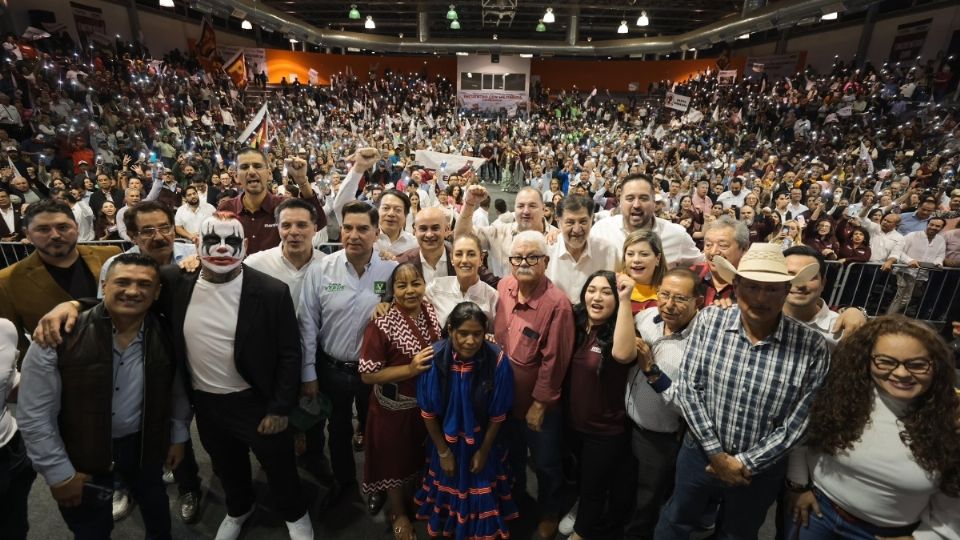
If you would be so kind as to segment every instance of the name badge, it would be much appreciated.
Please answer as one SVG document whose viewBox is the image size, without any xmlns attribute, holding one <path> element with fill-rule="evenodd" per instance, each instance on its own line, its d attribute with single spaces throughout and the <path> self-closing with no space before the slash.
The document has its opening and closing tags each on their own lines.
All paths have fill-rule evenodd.
<svg viewBox="0 0 960 540">
<path fill-rule="evenodd" d="M 340 292 L 344 290 L 344 285 L 339 283 L 330 283 L 325 287 L 326 292 Z"/>
<path fill-rule="evenodd" d="M 381 296 L 386 293 L 386 281 L 374 281 L 373 291 L 374 293 Z"/>
</svg>

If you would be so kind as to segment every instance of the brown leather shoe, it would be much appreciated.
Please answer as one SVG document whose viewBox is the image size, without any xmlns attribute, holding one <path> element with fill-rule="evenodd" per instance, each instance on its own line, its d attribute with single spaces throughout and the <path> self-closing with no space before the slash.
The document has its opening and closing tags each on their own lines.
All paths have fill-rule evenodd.
<svg viewBox="0 0 960 540">
<path fill-rule="evenodd" d="M 552 540 L 556 537 L 558 530 L 558 524 L 559 522 L 557 518 L 553 516 L 543 517 L 539 523 L 537 529 L 537 534 L 540 540 Z"/>
</svg>

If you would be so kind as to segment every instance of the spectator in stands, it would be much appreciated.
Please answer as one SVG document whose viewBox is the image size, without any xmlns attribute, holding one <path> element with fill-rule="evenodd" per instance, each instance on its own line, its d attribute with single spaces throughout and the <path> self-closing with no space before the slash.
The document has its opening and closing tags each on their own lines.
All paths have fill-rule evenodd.
<svg viewBox="0 0 960 540">
<path fill-rule="evenodd" d="M 12 205 L 10 195 L 6 190 L 0 189 L 0 221 L 0 241 L 7 242 L 15 242 L 23 239 L 23 232 L 21 215 L 19 209 L 19 205 Z"/>
<path fill-rule="evenodd" d="M 566 374 L 573 345 L 573 319 L 569 299 L 544 275 L 548 261 L 546 241 L 541 232 L 529 228 L 514 236 L 508 261 L 513 267 L 512 275 L 502 279 L 498 285 L 498 303 L 494 321 L 496 341 L 503 346 L 511 360 L 515 378 L 515 406 L 507 424 L 512 469 L 517 472 L 517 482 L 514 488 L 515 496 L 526 496 L 525 474 L 528 448 L 532 453 L 537 477 L 538 534 L 546 539 L 556 535 L 560 509 L 559 492 L 563 482 L 560 445 L 562 436 L 562 412 L 559 407 L 562 383 Z M 529 193 L 530 199 L 517 204 L 517 214 L 528 214 L 520 220 L 529 221 L 535 194 L 537 203 L 542 204 L 538 193 L 522 190 L 517 199 Z M 472 187 L 470 195 L 483 194 Z M 469 216 L 462 216 L 462 220 L 469 220 Z"/>
<path fill-rule="evenodd" d="M 274 209 L 283 199 L 269 192 L 270 178 L 266 160 L 261 152 L 252 148 L 242 148 L 237 155 L 237 167 L 244 193 L 232 198 L 220 201 L 218 209 L 233 212 L 244 226 L 245 233 L 250 245 L 248 253 L 252 254 L 279 245 L 280 237 L 276 230 Z M 314 205 L 320 217 L 318 223 L 322 228 L 326 223 L 326 219 L 322 212 L 322 205 L 306 177 L 306 163 L 296 157 L 289 166 L 290 175 L 299 189 L 299 196 Z"/>
<path fill-rule="evenodd" d="M 69 206 L 59 201 L 46 200 L 29 206 L 23 217 L 23 227 L 26 237 L 36 249 L 31 255 L 15 264 L 0 271 L 0 317 L 12 321 L 17 328 L 18 348 L 22 354 L 26 352 L 28 343 L 24 333 L 32 333 L 41 317 L 58 303 L 78 298 L 91 298 L 96 296 L 98 285 L 97 278 L 100 274 L 103 263 L 114 254 L 119 253 L 119 249 L 113 246 L 78 246 L 78 227 L 73 213 Z"/>
<path fill-rule="evenodd" d="M 69 191 L 62 188 L 53 188 L 50 193 L 52 199 L 62 202 L 70 206 L 73 212 L 78 225 L 78 241 L 83 242 L 89 242 L 97 239 L 94 226 L 95 216 L 91 208 L 82 200 L 79 188 L 71 187 Z"/>
<path fill-rule="evenodd" d="M 114 181 L 108 174 L 102 173 L 98 173 L 96 177 L 96 182 L 99 189 L 90 195 L 89 207 L 92 211 L 92 215 L 99 215 L 101 206 L 105 201 L 110 200 L 118 207 L 122 205 L 124 196 L 120 189 L 114 186 Z"/>
<path fill-rule="evenodd" d="M 749 232 L 743 223 L 728 216 L 724 216 L 704 226 L 704 251 L 705 261 L 690 268 L 699 276 L 705 287 L 704 296 L 704 305 L 709 306 L 722 302 L 726 304 L 731 303 L 735 300 L 735 288 L 732 283 L 726 283 L 717 269 L 717 262 L 716 257 L 721 256 L 731 264 L 738 265 L 741 257 L 746 252 L 750 245 Z"/>
<path fill-rule="evenodd" d="M 733 207 L 742 208 L 745 204 L 745 200 L 748 192 L 743 190 L 743 177 L 735 177 L 730 181 L 728 190 L 721 193 L 716 202 L 722 204 L 724 209 L 728 209 Z"/>
<path fill-rule="evenodd" d="M 200 193 L 193 184 L 184 189 L 183 205 L 176 209 L 175 220 L 177 236 L 185 238 L 194 243 L 198 237 L 199 225 L 216 211 L 216 207 L 201 199 Z"/>
<path fill-rule="evenodd" d="M 955 426 L 960 411 L 951 354 L 939 336 L 922 323 L 897 316 L 876 318 L 841 342 L 832 359 L 829 374 L 812 404 L 806 441 L 791 452 L 787 485 L 792 493 L 793 536 L 802 540 L 822 538 L 836 534 L 838 523 L 848 535 L 883 537 L 947 538 L 960 528 L 960 437 Z M 887 463 L 900 464 L 892 469 Z"/>
<path fill-rule="evenodd" d="M 872 255 L 870 245 L 870 236 L 866 229 L 862 227 L 853 227 L 846 240 L 840 246 L 838 253 L 838 262 L 843 263 L 852 263 L 856 262 L 863 263 L 870 261 Z"/>
<path fill-rule="evenodd" d="M 929 277 L 928 268 L 942 268 L 946 252 L 945 239 L 940 233 L 946 221 L 942 218 L 933 217 L 926 220 L 926 230 L 922 231 L 911 232 L 904 236 L 902 248 L 899 255 L 899 263 L 907 266 L 894 271 L 897 278 L 897 291 L 887 310 L 887 314 L 895 314 L 904 311 L 911 301 L 917 282 L 927 282 Z"/>
<path fill-rule="evenodd" d="M 102 241 L 115 240 L 120 240 L 116 218 L 117 210 L 112 201 L 105 201 L 101 207 L 101 211 L 94 224 L 95 234 L 95 238 Z"/>
<path fill-rule="evenodd" d="M 716 534 L 755 537 L 785 478 L 787 453 L 802 439 L 810 401 L 825 377 L 830 354 L 819 333 L 780 313 L 792 283 L 806 283 L 819 269 L 810 264 L 795 275 L 789 274 L 778 244 L 755 244 L 744 254 L 737 269 L 720 257 L 717 262 L 719 272 L 737 288 L 737 306 L 727 309 L 708 307 L 701 314 L 685 349 L 678 391 L 681 406 L 690 429 L 677 458 L 676 488 L 661 515 L 655 538 L 688 538 L 709 508 L 722 500 Z M 747 383 L 744 376 L 756 381 L 774 381 L 789 376 L 790 384 L 772 382 L 757 386 Z M 743 361 L 753 355 L 761 355 L 767 360 Z M 741 421 L 748 407 L 750 412 L 750 422 Z M 762 351 L 754 348 L 762 342 Z"/>
<path fill-rule="evenodd" d="M 809 246 L 818 251 L 827 260 L 837 260 L 840 247 L 835 235 L 834 226 L 831 220 L 825 218 L 814 222 L 809 226 L 804 229 L 804 244 Z"/>
<path fill-rule="evenodd" d="M 181 379 L 176 374 L 174 348 L 164 325 L 149 310 L 160 291 L 159 266 L 151 259 L 137 254 L 124 254 L 110 267 L 104 287 L 104 300 L 76 320 L 61 346 L 55 348 L 34 343 L 25 356 L 17 416 L 29 458 L 48 484 L 65 522 L 76 537 L 109 537 L 113 526 L 111 507 L 114 473 L 120 476 L 138 500 L 147 536 L 159 538 L 170 537 L 171 526 L 162 467 L 177 468 L 183 455 L 183 443 L 189 436 L 187 423 L 191 414 Z M 101 354 L 112 349 L 112 355 Z"/>
<path fill-rule="evenodd" d="M 630 432 L 626 430 L 626 412 L 623 398 L 630 368 L 637 361 L 638 353 L 630 301 L 634 288 L 633 280 L 626 275 L 600 270 L 588 276 L 581 289 L 579 301 L 574 308 L 575 342 L 570 362 L 569 391 L 564 398 L 570 426 L 575 432 L 574 445 L 579 464 L 579 504 L 572 539 L 594 538 L 604 535 L 622 536 L 624 523 L 630 518 L 637 469 L 630 453 Z"/>
<path fill-rule="evenodd" d="M 901 213 L 901 221 L 898 227 L 898 231 L 905 236 L 913 232 L 923 232 L 926 228 L 929 221 L 936 211 L 937 205 L 936 200 L 932 198 L 926 198 L 920 204 L 914 212 Z"/>
</svg>

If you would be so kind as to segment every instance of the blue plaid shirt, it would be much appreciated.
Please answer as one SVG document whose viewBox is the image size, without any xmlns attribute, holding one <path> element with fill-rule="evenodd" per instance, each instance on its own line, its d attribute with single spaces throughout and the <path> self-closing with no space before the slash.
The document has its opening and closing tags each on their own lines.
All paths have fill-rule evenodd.
<svg viewBox="0 0 960 540">
<path fill-rule="evenodd" d="M 829 352 L 826 342 L 818 332 L 786 316 L 781 316 L 778 326 L 766 339 L 752 344 L 743 327 L 739 306 L 726 309 L 708 307 L 700 313 L 685 347 L 678 390 L 681 407 L 690 429 L 706 453 L 711 456 L 723 452 L 735 456 L 753 473 L 761 471 L 781 460 L 804 434 L 813 397 L 823 382 L 829 366 Z"/>
</svg>

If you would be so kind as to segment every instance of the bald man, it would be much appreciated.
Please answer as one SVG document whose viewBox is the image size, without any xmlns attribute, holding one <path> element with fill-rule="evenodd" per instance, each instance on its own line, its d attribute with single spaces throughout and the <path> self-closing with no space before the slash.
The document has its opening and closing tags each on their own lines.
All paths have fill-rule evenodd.
<svg viewBox="0 0 960 540">
<path fill-rule="evenodd" d="M 455 275 L 455 271 L 450 254 L 450 247 L 445 241 L 449 232 L 449 227 L 445 212 L 439 207 L 431 207 L 420 210 L 414 218 L 413 228 L 418 247 L 407 251 L 397 257 L 398 264 L 411 263 L 421 268 L 426 284 L 431 283 L 435 278 Z M 480 279 L 494 288 L 499 280 L 483 266 L 480 271 Z"/>
</svg>

